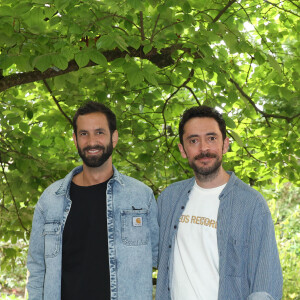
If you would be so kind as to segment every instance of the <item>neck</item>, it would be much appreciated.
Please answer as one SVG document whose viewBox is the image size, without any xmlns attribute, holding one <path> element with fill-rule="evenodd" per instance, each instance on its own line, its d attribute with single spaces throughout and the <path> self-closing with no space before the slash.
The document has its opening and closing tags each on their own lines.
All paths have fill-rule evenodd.
<svg viewBox="0 0 300 300">
<path fill-rule="evenodd" d="M 220 166 L 220 167 L 217 171 L 213 173 L 208 175 L 204 175 L 197 173 L 194 172 L 197 184 L 201 187 L 206 189 L 215 188 L 219 186 L 223 185 L 229 181 L 230 175 L 224 170 L 222 166 Z"/>
<path fill-rule="evenodd" d="M 89 186 L 98 184 L 107 181 L 113 175 L 112 158 L 110 157 L 104 164 L 99 167 L 93 168 L 89 167 L 84 164 L 83 165 L 83 171 L 73 177 L 73 182 L 78 185 L 81 186 Z"/>
</svg>

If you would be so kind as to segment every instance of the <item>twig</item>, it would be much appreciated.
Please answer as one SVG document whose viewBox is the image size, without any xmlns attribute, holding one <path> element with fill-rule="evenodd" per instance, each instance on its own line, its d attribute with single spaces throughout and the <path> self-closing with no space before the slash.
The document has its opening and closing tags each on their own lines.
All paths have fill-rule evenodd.
<svg viewBox="0 0 300 300">
<path fill-rule="evenodd" d="M 139 14 L 140 16 L 140 26 L 141 38 L 143 42 L 145 39 L 144 27 L 143 18 L 143 13 L 141 10 Z"/>
<path fill-rule="evenodd" d="M 212 23 L 213 23 L 217 22 L 226 11 L 230 6 L 236 2 L 236 0 L 232 0 L 230 1 L 229 1 L 225 7 L 219 12 L 217 16 L 213 19 Z"/>
<path fill-rule="evenodd" d="M 150 43 L 152 43 L 154 38 L 156 28 L 160 17 L 160 15 L 159 13 L 156 19 L 152 33 L 150 40 Z"/>
<path fill-rule="evenodd" d="M 229 81 L 232 82 L 244 98 L 252 105 L 256 112 L 260 113 L 261 115 L 267 119 L 268 118 L 272 118 L 283 119 L 287 121 L 288 122 L 292 122 L 290 121 L 300 116 L 300 113 L 297 114 L 291 117 L 284 116 L 276 114 L 272 114 L 266 113 L 258 108 L 255 104 L 251 97 L 246 94 L 236 81 L 231 78 L 230 77 Z"/>
<path fill-rule="evenodd" d="M 54 96 L 52 91 L 50 87 L 44 78 L 43 81 L 45 85 L 53 99 L 58 108 L 63 115 L 72 126 L 72 121 L 65 113 L 62 109 L 58 101 L 55 96 Z"/>
<path fill-rule="evenodd" d="M 0 162 L 3 174 L 7 185 L 13 201 L 15 208 L 18 220 L 22 228 L 28 233 L 29 233 L 29 231 L 24 225 L 20 217 L 19 211 L 17 205 L 14 195 L 13 195 L 11 187 L 5 172 L 1 156 L 1 153 L 0 156 Z"/>
</svg>

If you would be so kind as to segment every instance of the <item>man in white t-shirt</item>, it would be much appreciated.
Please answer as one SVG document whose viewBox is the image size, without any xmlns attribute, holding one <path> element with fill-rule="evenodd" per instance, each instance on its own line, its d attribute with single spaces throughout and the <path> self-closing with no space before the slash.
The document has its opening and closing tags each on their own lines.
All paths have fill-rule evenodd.
<svg viewBox="0 0 300 300">
<path fill-rule="evenodd" d="M 226 172 L 222 166 L 222 156 L 227 152 L 229 145 L 229 140 L 226 136 L 226 125 L 220 113 L 208 106 L 192 107 L 184 113 L 179 126 L 179 134 L 180 140 L 179 149 L 182 157 L 187 159 L 194 172 L 195 177 L 170 185 L 158 198 L 159 212 L 160 236 L 158 274 L 156 300 L 240 300 L 244 299 L 253 300 L 281 299 L 282 291 L 282 273 L 279 260 L 272 219 L 266 202 L 260 194 L 237 178 L 233 172 Z"/>
</svg>

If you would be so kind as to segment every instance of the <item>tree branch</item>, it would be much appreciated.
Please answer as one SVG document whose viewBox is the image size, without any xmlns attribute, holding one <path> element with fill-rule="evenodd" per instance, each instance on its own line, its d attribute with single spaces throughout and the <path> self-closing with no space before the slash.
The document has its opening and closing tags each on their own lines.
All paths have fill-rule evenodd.
<svg viewBox="0 0 300 300">
<path fill-rule="evenodd" d="M 217 22 L 226 11 L 230 6 L 236 2 L 236 0 L 230 0 L 227 4 L 218 14 L 213 20 L 212 23 L 213 23 Z"/>
<path fill-rule="evenodd" d="M 278 5 L 269 1 L 265 0 L 263 1 L 275 7 L 280 10 L 282 10 L 287 13 L 289 13 L 298 17 L 300 17 L 300 15 L 297 14 L 292 11 L 288 10 L 278 6 Z"/>
<path fill-rule="evenodd" d="M 156 19 L 152 33 L 150 40 L 150 43 L 152 43 L 154 38 L 156 28 L 160 17 L 160 15 L 159 13 Z"/>
<path fill-rule="evenodd" d="M 45 85 L 53 99 L 58 108 L 63 115 L 72 126 L 72 121 L 65 113 L 62 109 L 58 101 L 54 95 L 49 85 L 44 78 L 43 81 Z"/>
<path fill-rule="evenodd" d="M 300 6 L 295 3 L 291 0 L 286 0 L 291 3 L 299 9 L 300 9 Z"/>
<path fill-rule="evenodd" d="M 116 149 L 115 151 L 124 159 L 130 164 L 138 171 L 142 171 L 141 167 L 140 167 L 136 164 L 132 162 L 125 157 L 123 156 L 125 155 L 120 152 L 120 151 Z M 143 175 L 144 179 L 148 181 L 149 183 L 150 181 L 151 187 L 154 193 L 156 193 L 160 192 L 159 188 L 152 182 L 152 180 L 145 175 Z"/>
<path fill-rule="evenodd" d="M 158 52 L 157 48 L 153 48 L 150 52 L 146 54 L 143 53 L 142 47 L 135 49 L 131 47 L 128 48 L 128 52 L 122 51 L 117 48 L 113 50 L 105 51 L 102 53 L 106 58 L 108 62 L 110 62 L 118 58 L 123 58 L 128 54 L 132 57 L 139 57 L 143 59 L 147 59 L 160 68 L 164 68 L 173 64 L 172 53 L 181 47 L 182 45 L 177 44 L 172 46 L 162 49 Z M 12 87 L 46 79 L 51 78 L 69 73 L 78 70 L 79 68 L 75 61 L 76 60 L 71 60 L 65 70 L 61 70 L 56 68 L 50 68 L 43 72 L 37 70 L 28 72 L 11 74 L 0 79 L 0 93 Z M 84 67 L 96 66 L 97 64 L 91 61 Z"/>
<path fill-rule="evenodd" d="M 267 119 L 270 118 L 284 119 L 285 120 L 288 122 L 290 122 L 295 118 L 299 117 L 300 115 L 300 113 L 297 114 L 291 117 L 284 116 L 276 114 L 272 114 L 266 113 L 258 108 L 254 102 L 249 95 L 246 94 L 236 81 L 231 78 L 228 80 L 235 85 L 235 86 L 244 98 L 252 105 L 256 112 L 261 114 L 261 115 Z"/>
<path fill-rule="evenodd" d="M 0 162 L 3 174 L 7 185 L 13 201 L 15 208 L 18 220 L 22 228 L 28 233 L 29 233 L 29 231 L 24 225 L 20 217 L 19 211 L 17 205 L 14 195 L 13 195 L 11 187 L 5 172 L 2 160 L 0 154 Z"/>
<path fill-rule="evenodd" d="M 140 24 L 141 40 L 144 41 L 145 39 L 144 27 L 143 18 L 143 12 L 141 11 L 139 12 L 140 18 Z"/>
</svg>

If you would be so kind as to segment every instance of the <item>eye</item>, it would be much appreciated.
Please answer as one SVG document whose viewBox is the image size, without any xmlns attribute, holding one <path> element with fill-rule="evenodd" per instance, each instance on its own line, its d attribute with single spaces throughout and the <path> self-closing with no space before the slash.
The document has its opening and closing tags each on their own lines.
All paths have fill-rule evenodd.
<svg viewBox="0 0 300 300">
<path fill-rule="evenodd" d="M 212 136 L 208 137 L 208 140 L 211 141 L 215 141 L 216 139 L 216 137 L 215 136 Z"/>
<path fill-rule="evenodd" d="M 192 144 L 196 144 L 198 140 L 196 139 L 191 139 L 190 142 Z"/>
<path fill-rule="evenodd" d="M 87 134 L 87 132 L 82 132 L 81 131 L 80 136 L 86 136 Z"/>
<path fill-rule="evenodd" d="M 103 131 L 97 131 L 96 134 L 99 135 L 103 134 Z"/>
</svg>

